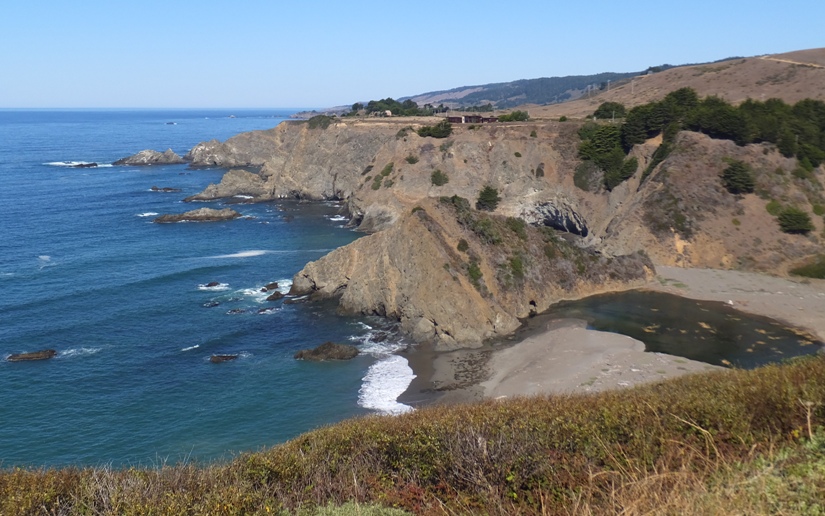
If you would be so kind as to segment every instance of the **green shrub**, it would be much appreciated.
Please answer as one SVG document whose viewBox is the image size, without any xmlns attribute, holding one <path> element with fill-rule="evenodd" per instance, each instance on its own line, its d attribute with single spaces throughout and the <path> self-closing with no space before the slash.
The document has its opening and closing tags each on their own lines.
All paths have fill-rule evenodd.
<svg viewBox="0 0 825 516">
<path fill-rule="evenodd" d="M 411 213 L 416 213 L 420 211 L 424 211 L 424 208 L 420 206 L 416 206 L 412 209 Z"/>
<path fill-rule="evenodd" d="M 809 215 L 804 211 L 795 207 L 787 207 L 780 212 L 778 216 L 778 220 L 781 230 L 786 233 L 795 234 L 805 234 L 814 229 Z"/>
<path fill-rule="evenodd" d="M 453 140 L 449 140 L 444 142 L 439 146 L 439 150 L 443 153 L 447 153 L 453 144 Z"/>
<path fill-rule="evenodd" d="M 469 224 L 469 227 L 482 242 L 493 245 L 498 245 L 503 241 L 500 233 L 491 219 L 482 216 L 471 220 Z"/>
<path fill-rule="evenodd" d="M 567 117 L 563 115 L 559 118 L 559 122 L 564 122 L 568 121 L 568 117 Z"/>
<path fill-rule="evenodd" d="M 477 262 L 475 261 L 471 261 L 468 266 L 468 276 L 470 279 L 472 284 L 477 288 L 479 288 L 481 279 L 483 275 Z"/>
<path fill-rule="evenodd" d="M 511 257 L 509 261 L 510 271 L 512 273 L 513 277 L 519 280 L 523 279 L 525 275 L 525 268 L 523 260 L 519 254 L 515 256 Z"/>
<path fill-rule="evenodd" d="M 476 204 L 476 209 L 487 211 L 494 211 L 497 207 L 498 204 L 501 199 L 498 195 L 498 190 L 488 185 L 480 191 Z"/>
<path fill-rule="evenodd" d="M 532 130 L 530 134 L 530 137 L 535 138 L 537 137 L 537 133 L 536 130 Z"/>
<path fill-rule="evenodd" d="M 783 208 L 782 204 L 776 200 L 770 200 L 766 205 L 766 211 L 773 216 L 778 216 Z"/>
<path fill-rule="evenodd" d="M 437 186 L 442 186 L 448 183 L 449 179 L 448 175 L 442 172 L 438 168 L 431 173 L 431 181 L 432 185 Z"/>
<path fill-rule="evenodd" d="M 821 204 L 815 204 L 812 206 L 812 210 L 815 215 L 820 216 L 825 215 L 825 207 Z"/>
<path fill-rule="evenodd" d="M 405 159 L 406 162 L 410 164 L 414 164 L 418 163 L 419 159 L 419 158 L 413 155 L 408 155 Z"/>
<path fill-rule="evenodd" d="M 452 125 L 445 120 L 443 120 L 434 126 L 424 126 L 418 129 L 417 134 L 422 137 L 445 138 L 449 136 L 452 132 Z"/>
<path fill-rule="evenodd" d="M 624 105 L 617 102 L 609 101 L 601 104 L 593 114 L 593 118 L 603 119 L 624 118 L 626 114 L 626 109 Z"/>
<path fill-rule="evenodd" d="M 498 120 L 500 122 L 518 122 L 525 121 L 529 120 L 529 115 L 527 111 L 521 111 L 517 110 L 507 114 L 499 115 Z"/>
<path fill-rule="evenodd" d="M 514 156 L 519 158 L 523 156 L 522 155 L 520 152 L 516 151 L 514 154 Z"/>
<path fill-rule="evenodd" d="M 535 170 L 535 177 L 538 178 L 544 177 L 545 173 L 544 168 L 544 163 L 540 163 Z"/>
<path fill-rule="evenodd" d="M 750 167 L 744 162 L 737 160 L 733 160 L 728 167 L 724 168 L 721 178 L 725 187 L 730 193 L 735 194 L 753 193 L 754 189 L 755 183 Z"/>
<path fill-rule="evenodd" d="M 395 165 L 391 162 L 386 165 L 382 170 L 380 174 L 381 176 L 385 177 L 389 175 L 393 170 L 394 166 Z"/>
<path fill-rule="evenodd" d="M 815 262 L 790 270 L 791 274 L 806 277 L 821 279 L 825 279 L 825 255 L 820 255 Z"/>
<path fill-rule="evenodd" d="M 329 127 L 334 118 L 326 115 L 317 115 L 310 118 L 307 122 L 309 129 L 314 129 L 319 128 L 323 130 Z"/>
<path fill-rule="evenodd" d="M 376 175 L 373 180 L 371 187 L 372 190 L 379 190 L 381 187 L 383 176 L 379 175 Z"/>
<path fill-rule="evenodd" d="M 396 139 L 400 139 L 406 137 L 408 134 L 412 129 L 411 127 L 407 127 L 400 129 L 396 134 Z"/>
<path fill-rule="evenodd" d="M 528 236 L 526 230 L 526 222 L 522 219 L 514 217 L 508 217 L 505 222 L 506 226 L 518 236 L 522 240 L 527 240 Z"/>
<path fill-rule="evenodd" d="M 737 218 L 733 218 L 732 220 L 732 224 L 735 226 L 739 226 L 741 225 L 741 221 Z"/>
<path fill-rule="evenodd" d="M 543 249 L 545 256 L 551 261 L 555 260 L 557 256 L 557 251 L 556 246 L 551 243 L 546 243 Z"/>
<path fill-rule="evenodd" d="M 469 245 L 467 241 L 464 238 L 460 239 L 457 245 L 457 250 L 460 252 L 465 252 L 469 249 Z"/>
</svg>

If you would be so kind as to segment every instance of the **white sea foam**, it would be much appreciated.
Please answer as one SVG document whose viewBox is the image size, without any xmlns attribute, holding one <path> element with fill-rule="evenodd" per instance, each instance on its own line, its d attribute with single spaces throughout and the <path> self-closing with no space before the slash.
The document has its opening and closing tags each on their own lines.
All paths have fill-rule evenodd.
<svg viewBox="0 0 825 516">
<path fill-rule="evenodd" d="M 43 270 L 41 269 L 48 267 L 54 266 L 57 264 L 52 261 L 52 258 L 48 255 L 40 255 L 38 257 L 39 269 Z"/>
<path fill-rule="evenodd" d="M 57 162 L 48 162 L 43 164 L 48 166 L 52 166 L 72 168 L 80 167 L 84 165 L 90 165 L 94 162 L 78 161 L 59 161 Z M 108 168 L 113 166 L 112 164 L 100 163 L 96 163 L 96 168 Z"/>
<path fill-rule="evenodd" d="M 329 217 L 329 220 L 338 222 L 339 221 L 345 221 L 349 220 L 348 217 L 341 215 L 337 215 Z"/>
<path fill-rule="evenodd" d="M 224 291 L 229 289 L 229 284 L 223 283 L 219 283 L 216 285 L 209 286 L 209 284 L 198 284 L 198 290 L 215 291 Z"/>
<path fill-rule="evenodd" d="M 81 347 L 83 348 L 75 348 L 66 350 L 59 353 L 59 356 L 65 358 L 84 356 L 92 355 L 98 353 L 102 348 Z"/>
<path fill-rule="evenodd" d="M 192 346 L 183 348 L 180 350 L 183 352 L 193 350 L 199 348 L 199 344 L 198 346 L 197 344 Z"/>
<path fill-rule="evenodd" d="M 398 355 L 392 355 L 373 364 L 363 378 L 363 384 L 359 391 L 358 404 L 365 408 L 388 414 L 398 414 L 414 410 L 409 406 L 398 402 L 397 398 L 406 390 L 415 377 L 405 358 Z"/>
<path fill-rule="evenodd" d="M 253 196 L 241 194 L 237 194 L 239 195 L 234 195 L 233 198 L 246 199 L 252 199 L 255 197 Z"/>
<path fill-rule="evenodd" d="M 156 212 L 146 212 L 135 215 L 138 217 L 150 217 L 156 216 L 160 215 Z"/>
<path fill-rule="evenodd" d="M 263 250 L 249 250 L 247 251 L 242 251 L 235 253 L 231 254 L 211 256 L 210 258 L 220 259 L 239 258 L 243 258 L 259 256 L 269 253 L 271 251 Z"/>
</svg>

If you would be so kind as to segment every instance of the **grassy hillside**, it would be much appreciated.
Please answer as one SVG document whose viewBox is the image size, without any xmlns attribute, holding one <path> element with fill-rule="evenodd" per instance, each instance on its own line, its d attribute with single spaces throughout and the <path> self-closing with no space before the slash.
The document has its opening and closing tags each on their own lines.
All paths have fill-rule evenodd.
<svg viewBox="0 0 825 516">
<path fill-rule="evenodd" d="M 365 417 L 319 429 L 270 450 L 241 456 L 228 464 L 208 466 L 184 465 L 147 469 L 6 470 L 0 474 L 0 514 L 267 514 L 281 512 L 308 514 L 347 502 L 349 514 L 368 514 L 380 507 L 393 507 L 420 514 L 512 514 L 671 513 L 821 514 L 825 509 L 825 357 L 819 356 L 749 371 L 732 371 L 699 375 L 634 389 L 600 394 L 492 401 L 468 406 L 431 407 L 397 417 Z"/>
</svg>

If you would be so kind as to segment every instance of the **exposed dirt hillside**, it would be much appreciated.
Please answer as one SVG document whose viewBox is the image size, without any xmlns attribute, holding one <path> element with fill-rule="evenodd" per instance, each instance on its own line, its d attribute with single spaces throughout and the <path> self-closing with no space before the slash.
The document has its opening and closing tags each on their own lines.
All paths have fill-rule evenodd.
<svg viewBox="0 0 825 516">
<path fill-rule="evenodd" d="M 744 58 L 703 65 L 680 67 L 649 75 L 636 77 L 631 81 L 611 86 L 609 91 L 602 91 L 590 97 L 556 105 L 527 107 L 531 116 L 557 118 L 563 115 L 570 117 L 582 117 L 592 114 L 599 105 L 606 101 L 615 101 L 631 107 L 662 99 L 667 93 L 682 87 L 691 87 L 701 96 L 716 95 L 736 105 L 749 98 L 757 100 L 779 98 L 791 104 L 806 98 L 825 100 L 825 48 L 781 54 Z"/>
</svg>

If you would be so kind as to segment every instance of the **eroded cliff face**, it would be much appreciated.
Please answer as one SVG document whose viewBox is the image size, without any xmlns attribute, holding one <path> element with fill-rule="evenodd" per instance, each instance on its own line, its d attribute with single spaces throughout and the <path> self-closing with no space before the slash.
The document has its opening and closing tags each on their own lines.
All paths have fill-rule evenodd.
<svg viewBox="0 0 825 516">
<path fill-rule="evenodd" d="M 808 235 L 785 235 L 765 208 L 770 199 L 811 210 L 822 198 L 823 168 L 816 169 L 808 179 L 794 173 L 798 164 L 766 145 L 739 146 L 690 132 L 679 133 L 671 154 L 646 177 L 642 176 L 660 142 L 653 139 L 631 151 L 640 167 L 630 179 L 607 192 L 598 173 L 587 178 L 577 171 L 578 123 L 538 122 L 457 126 L 449 139 L 420 138 L 413 129 L 436 120 L 342 120 L 324 129 L 297 122 L 285 123 L 272 130 L 242 134 L 223 143 L 209 142 L 195 147 L 188 157 L 196 165 L 238 167 L 191 200 L 250 195 L 260 202 L 287 197 L 345 200 L 355 226 L 372 234 L 309 265 L 295 277 L 295 292 L 339 297 L 343 310 L 396 317 L 415 340 L 430 340 L 445 348 L 480 344 L 481 340 L 510 333 L 530 311 L 542 311 L 555 301 L 638 284 L 652 269 L 652 264 L 640 272 L 618 257 L 644 251 L 657 264 L 719 268 L 737 268 L 782 273 L 793 264 L 821 252 L 822 217 L 812 216 L 816 229 Z M 465 198 L 473 205 L 481 189 L 488 185 L 498 189 L 501 200 L 489 224 L 509 236 L 503 216 L 525 221 L 534 226 L 555 228 L 591 254 L 582 259 L 545 250 L 532 228 L 527 241 L 491 242 L 465 212 L 447 216 L 441 198 Z M 753 167 L 758 194 L 734 195 L 725 190 L 719 176 L 732 158 L 744 161 Z M 521 258 L 524 277 L 511 278 L 516 257 Z M 469 242 L 469 252 L 456 249 L 461 238 Z"/>
<path fill-rule="evenodd" d="M 432 342 L 440 349 L 477 346 L 487 339 L 505 336 L 519 327 L 521 319 L 546 309 L 553 303 L 596 293 L 641 285 L 653 276 L 653 265 L 643 253 L 620 257 L 605 257 L 567 243 L 552 231 L 545 231 L 499 216 L 472 211 L 450 199 L 439 200 L 429 199 L 418 204 L 391 227 L 358 240 L 308 265 L 295 276 L 291 294 L 319 297 L 340 297 L 340 307 L 346 312 L 382 315 L 399 320 L 403 330 L 415 340 Z"/>
</svg>

